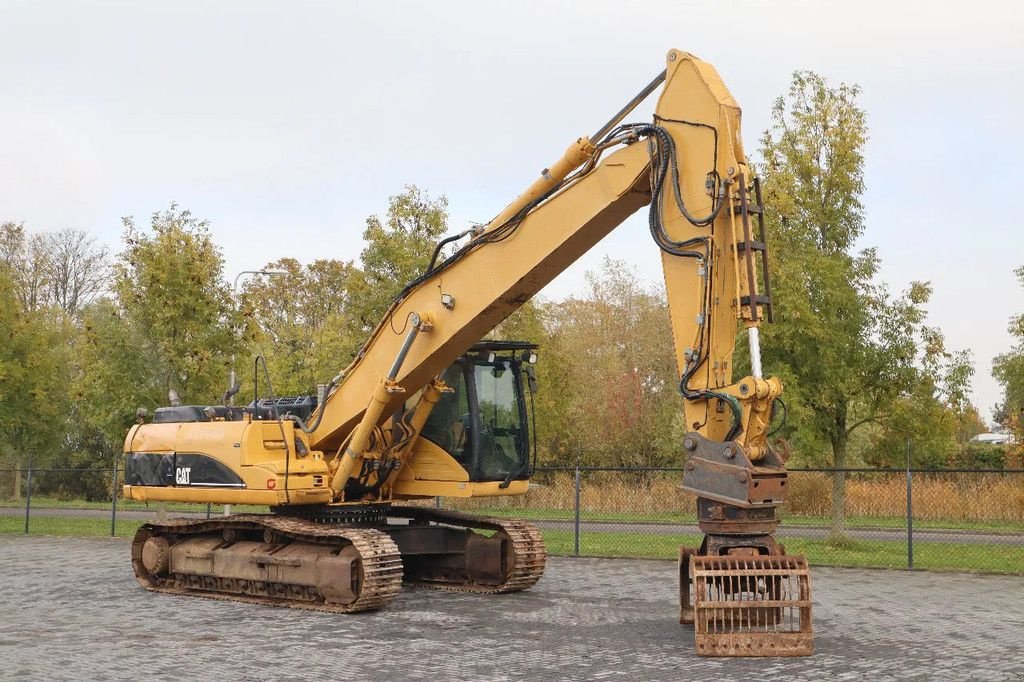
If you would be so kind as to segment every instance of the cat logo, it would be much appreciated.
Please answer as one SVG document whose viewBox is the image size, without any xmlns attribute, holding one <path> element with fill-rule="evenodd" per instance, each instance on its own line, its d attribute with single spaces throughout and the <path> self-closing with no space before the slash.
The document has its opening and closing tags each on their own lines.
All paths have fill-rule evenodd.
<svg viewBox="0 0 1024 682">
<path fill-rule="evenodd" d="M 176 467 L 175 480 L 177 485 L 190 485 L 190 467 Z"/>
</svg>

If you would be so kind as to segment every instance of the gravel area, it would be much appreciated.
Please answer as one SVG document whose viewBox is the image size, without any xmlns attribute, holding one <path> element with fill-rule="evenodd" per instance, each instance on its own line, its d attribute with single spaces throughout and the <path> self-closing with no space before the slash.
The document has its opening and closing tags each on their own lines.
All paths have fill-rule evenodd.
<svg viewBox="0 0 1024 682">
<path fill-rule="evenodd" d="M 691 630 L 677 624 L 677 590 L 672 562 L 551 558 L 545 578 L 531 591 L 511 595 L 481 596 L 408 589 L 386 609 L 377 613 L 334 615 L 146 593 L 134 580 L 128 561 L 128 542 L 121 540 L 0 536 L 0 679 L 248 679 L 445 680 L 680 679 L 703 680 L 1024 680 L 1024 578 L 962 574 L 817 568 L 812 571 L 816 655 L 797 659 L 707 659 L 695 655 Z"/>
</svg>

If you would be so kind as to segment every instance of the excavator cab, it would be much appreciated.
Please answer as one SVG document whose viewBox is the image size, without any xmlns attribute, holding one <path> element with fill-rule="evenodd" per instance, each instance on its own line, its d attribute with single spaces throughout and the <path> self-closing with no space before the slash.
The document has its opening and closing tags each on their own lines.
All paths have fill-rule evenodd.
<svg viewBox="0 0 1024 682">
<path fill-rule="evenodd" d="M 421 435 L 450 454 L 468 473 L 470 482 L 507 482 L 528 479 L 531 472 L 530 427 L 527 408 L 537 384 L 532 364 L 536 361 L 536 344 L 517 341 L 484 341 L 476 344 L 444 372 L 443 379 L 452 392 L 444 393 L 424 425 Z"/>
</svg>

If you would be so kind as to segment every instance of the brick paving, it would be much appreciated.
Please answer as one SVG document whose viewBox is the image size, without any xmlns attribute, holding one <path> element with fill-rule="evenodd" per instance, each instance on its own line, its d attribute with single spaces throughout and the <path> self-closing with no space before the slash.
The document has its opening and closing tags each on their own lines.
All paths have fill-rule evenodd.
<svg viewBox="0 0 1024 682">
<path fill-rule="evenodd" d="M 0 536 L 0 679 L 272 679 L 433 680 L 600 679 L 629 680 L 1024 680 L 1024 578 L 967 574 L 815 568 L 812 575 L 815 605 L 816 654 L 803 659 L 706 659 L 693 653 L 692 631 L 677 624 L 674 564 L 660 561 L 551 558 L 545 578 L 530 592 L 492 597 L 407 590 L 383 612 L 351 615 L 332 615 L 152 594 L 141 590 L 130 573 L 126 540 Z"/>
</svg>

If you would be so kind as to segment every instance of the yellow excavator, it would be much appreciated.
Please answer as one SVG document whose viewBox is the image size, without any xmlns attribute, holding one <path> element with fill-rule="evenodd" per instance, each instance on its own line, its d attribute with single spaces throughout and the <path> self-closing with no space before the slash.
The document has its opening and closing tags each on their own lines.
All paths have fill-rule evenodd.
<svg viewBox="0 0 1024 682">
<path fill-rule="evenodd" d="M 242 513 L 207 519 L 174 519 L 144 524 L 132 542 L 131 559 L 139 583 L 155 591 L 340 612 L 378 610 L 397 595 L 403 582 L 457 591 L 500 593 L 528 589 L 541 578 L 547 555 L 540 531 L 531 523 L 471 515 L 402 501 L 526 494 L 533 465 L 526 405 L 536 387 L 536 347 L 526 342 L 481 341 L 498 324 L 638 209 L 649 205 L 649 232 L 661 253 L 688 432 L 681 446 L 685 457 L 682 487 L 697 496 L 698 522 L 705 535 L 701 547 L 680 551 L 681 622 L 693 623 L 699 655 L 804 655 L 812 649 L 809 576 L 804 557 L 787 555 L 773 537 L 787 482 L 784 445 L 769 442 L 768 429 L 782 383 L 762 374 L 758 329 L 773 314 L 760 189 L 745 159 L 740 133 L 740 109 L 713 66 L 683 51 L 671 50 L 664 70 L 593 136 L 580 138 L 492 221 L 439 242 L 429 267 L 402 290 L 347 368 L 311 396 L 275 398 L 265 361 L 255 358 L 253 400 L 245 407 L 231 405 L 236 384 L 218 406 L 170 405 L 130 430 L 125 441 L 126 499 L 267 506 L 270 513 Z M 748 336 L 751 372 L 737 382 L 733 378 L 733 356 L 740 331 Z M 635 106 L 661 87 L 653 122 L 622 123 Z"/>
</svg>

